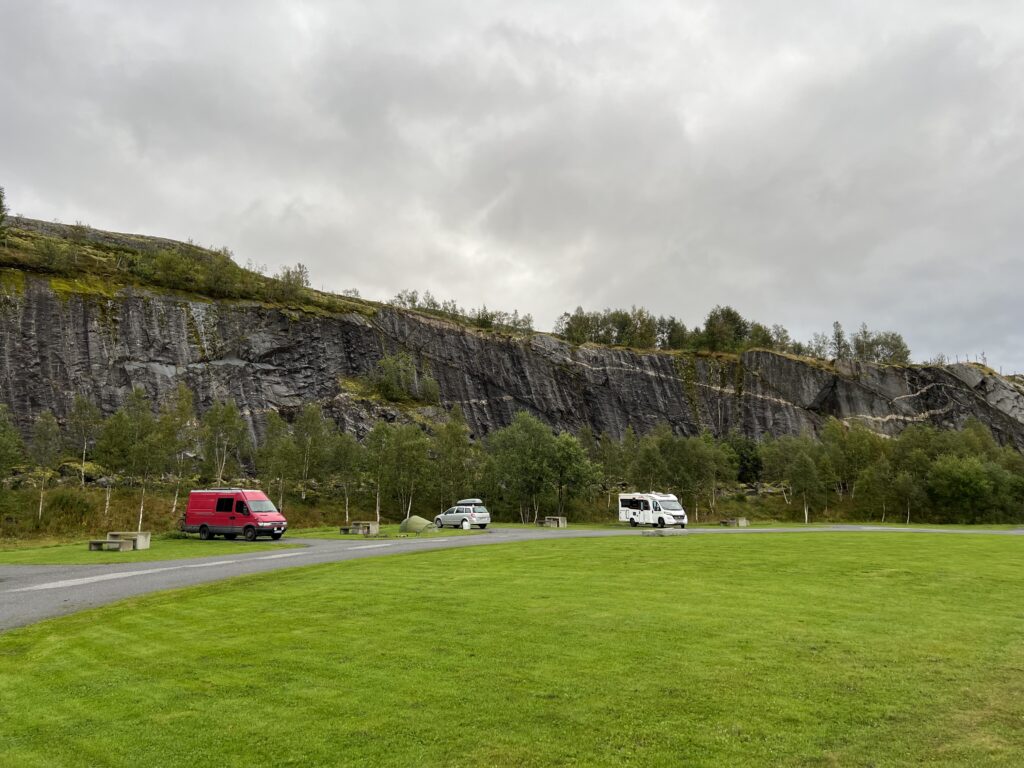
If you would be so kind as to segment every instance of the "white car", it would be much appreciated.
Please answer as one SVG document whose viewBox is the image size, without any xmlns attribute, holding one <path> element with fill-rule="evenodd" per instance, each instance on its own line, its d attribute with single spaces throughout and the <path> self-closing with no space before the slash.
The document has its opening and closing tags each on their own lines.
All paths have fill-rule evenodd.
<svg viewBox="0 0 1024 768">
<path fill-rule="evenodd" d="M 466 531 L 475 526 L 484 529 L 491 521 L 490 514 L 480 499 L 465 499 L 458 501 L 455 505 L 436 517 L 434 523 L 439 530 L 445 527 L 460 527 Z"/>
</svg>

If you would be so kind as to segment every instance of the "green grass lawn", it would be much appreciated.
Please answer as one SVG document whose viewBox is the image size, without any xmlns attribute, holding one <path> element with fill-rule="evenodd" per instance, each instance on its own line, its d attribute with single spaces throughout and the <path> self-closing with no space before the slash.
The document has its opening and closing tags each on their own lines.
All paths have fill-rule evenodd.
<svg viewBox="0 0 1024 768">
<path fill-rule="evenodd" d="M 1018 538 L 858 534 L 788 535 L 552 540 L 405 555 L 289 570 L 127 601 L 118 608 L 82 613 L 0 635 L 0 764 L 15 766 L 704 766 L 1020 766 L 1024 743 L 1024 552 Z"/>
<path fill-rule="evenodd" d="M 233 541 L 218 539 L 203 542 L 196 537 L 183 538 L 175 536 L 154 536 L 151 540 L 151 549 L 127 552 L 111 551 L 89 551 L 86 542 L 51 544 L 43 546 L 21 546 L 0 550 L 0 565 L 70 565 L 157 561 L 255 552 L 262 550 L 288 548 L 286 544 L 273 544 L 263 541 L 249 543 L 241 539 Z"/>
</svg>

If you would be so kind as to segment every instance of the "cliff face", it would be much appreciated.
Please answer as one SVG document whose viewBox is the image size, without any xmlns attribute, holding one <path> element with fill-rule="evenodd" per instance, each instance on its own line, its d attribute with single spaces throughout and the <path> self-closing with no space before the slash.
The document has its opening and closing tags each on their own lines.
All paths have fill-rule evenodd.
<svg viewBox="0 0 1024 768">
<path fill-rule="evenodd" d="M 389 308 L 366 314 L 292 310 L 249 302 L 210 302 L 193 297 L 138 289 L 84 291 L 58 281 L 8 272 L 0 283 L 0 402 L 6 403 L 19 426 L 27 430 L 34 416 L 47 407 L 63 420 L 76 393 L 92 398 L 109 415 L 135 386 L 142 386 L 155 401 L 169 395 L 180 381 L 192 388 L 201 411 L 218 399 L 235 399 L 257 434 L 269 409 L 292 411 L 308 401 L 322 401 L 344 427 L 361 436 L 376 418 L 405 419 L 404 411 L 351 393 L 343 384 L 370 372 L 382 355 L 405 349 L 439 381 L 443 407 L 460 404 L 474 433 L 479 436 L 509 423 L 516 410 L 525 409 L 560 429 L 590 428 L 620 437 L 629 425 L 642 434 L 664 421 L 681 434 L 741 432 L 752 437 L 815 431 L 827 416 L 860 423 L 889 436 L 918 421 L 957 428 L 972 416 L 989 425 L 1000 440 L 1024 450 L 1024 386 L 970 365 L 902 368 L 855 364 L 825 365 L 754 350 L 736 358 L 695 357 L 573 346 L 546 335 L 518 338 L 472 330 L 430 317 Z"/>
</svg>

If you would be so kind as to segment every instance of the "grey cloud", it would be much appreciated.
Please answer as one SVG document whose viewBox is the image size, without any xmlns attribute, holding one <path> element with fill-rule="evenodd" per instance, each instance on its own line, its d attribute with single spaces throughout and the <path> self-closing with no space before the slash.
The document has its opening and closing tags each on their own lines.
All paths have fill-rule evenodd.
<svg viewBox="0 0 1024 768">
<path fill-rule="evenodd" d="M 783 322 L 800 338 L 837 320 L 902 330 L 917 355 L 981 353 L 1008 369 L 1024 369 L 1016 286 L 1023 280 L 1021 196 L 1024 12 L 1008 2 L 839 2 L 541 3 L 282 3 L 8 3 L 0 82 L 0 179 L 17 211 L 230 246 L 242 262 L 309 264 L 318 285 L 386 298 L 405 286 L 431 290 L 440 297 L 530 311 L 544 328 L 564 309 L 636 304 L 695 323 L 716 303 L 728 303 L 763 322 Z"/>
</svg>

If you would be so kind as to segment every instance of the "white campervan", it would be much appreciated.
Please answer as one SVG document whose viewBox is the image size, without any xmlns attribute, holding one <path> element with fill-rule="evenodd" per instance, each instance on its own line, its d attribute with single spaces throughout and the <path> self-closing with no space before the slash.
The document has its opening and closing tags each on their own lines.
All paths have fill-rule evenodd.
<svg viewBox="0 0 1024 768">
<path fill-rule="evenodd" d="M 648 524 L 663 528 L 670 525 L 678 525 L 684 529 L 688 521 L 686 513 L 675 495 L 652 492 L 648 493 L 627 493 L 619 495 L 619 522 L 629 522 L 632 527 Z"/>
</svg>

